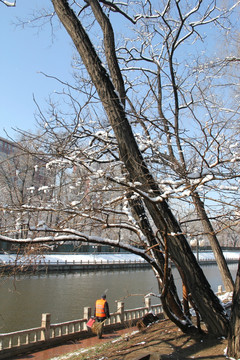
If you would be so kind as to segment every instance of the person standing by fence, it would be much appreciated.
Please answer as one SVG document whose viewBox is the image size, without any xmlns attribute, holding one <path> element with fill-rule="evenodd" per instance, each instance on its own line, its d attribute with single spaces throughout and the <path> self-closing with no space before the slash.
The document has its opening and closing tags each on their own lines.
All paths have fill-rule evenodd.
<svg viewBox="0 0 240 360">
<path fill-rule="evenodd" d="M 101 299 L 96 300 L 94 316 L 98 322 L 102 323 L 102 326 L 99 327 L 98 337 L 101 338 L 102 336 L 103 327 L 103 323 L 106 319 L 110 317 L 108 301 L 107 303 L 106 298 L 106 294 L 101 295 Z"/>
</svg>

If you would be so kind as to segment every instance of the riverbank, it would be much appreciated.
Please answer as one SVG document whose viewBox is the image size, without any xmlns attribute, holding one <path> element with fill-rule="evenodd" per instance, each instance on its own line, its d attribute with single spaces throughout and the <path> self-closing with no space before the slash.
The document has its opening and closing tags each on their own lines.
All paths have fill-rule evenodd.
<svg viewBox="0 0 240 360">
<path fill-rule="evenodd" d="M 74 353 L 52 358 L 51 360 L 83 360 L 87 359 L 96 360 L 134 360 L 139 359 L 170 360 L 183 360 L 192 358 L 196 359 L 213 360 L 226 360 L 225 351 L 227 344 L 227 339 L 218 339 L 202 335 L 194 338 L 182 333 L 175 325 L 168 320 L 161 320 L 158 324 L 154 324 L 149 327 L 143 332 L 133 332 L 123 336 L 117 341 L 112 341 L 102 346 L 96 346 L 88 350 L 79 350 Z"/>
<path fill-rule="evenodd" d="M 42 314 L 42 318 L 41 325 L 38 327 L 7 333 L 0 334 L 0 359 L 11 359 L 19 354 L 24 354 L 66 343 L 68 341 L 75 341 L 79 339 L 89 338 L 93 336 L 92 332 L 88 329 L 87 323 L 93 314 L 93 311 L 89 306 L 84 309 L 84 314 L 83 318 L 56 324 L 51 324 L 51 313 L 46 313 Z M 129 326 L 135 326 L 137 321 L 143 318 L 149 312 L 153 313 L 157 319 L 163 318 L 162 304 L 152 305 L 150 297 L 146 297 L 145 300 L 145 305 L 144 307 L 126 310 L 123 302 L 116 302 L 116 311 L 110 313 L 109 317 L 104 324 L 104 330 L 109 331 L 114 331 L 125 328 Z"/>
<path fill-rule="evenodd" d="M 162 320 L 159 322 L 150 326 L 143 332 L 136 331 L 136 328 L 129 328 L 122 331 L 122 333 L 118 332 L 105 334 L 101 341 L 96 337 L 86 340 L 66 344 L 61 347 L 54 348 L 12 359 L 13 360 L 88 360 L 134 360 L 138 359 L 171 360 L 199 359 L 210 360 L 227 360 L 225 355 L 227 344 L 227 339 L 221 338 L 218 339 L 202 335 L 194 338 L 182 333 L 173 323 L 168 320 Z"/>
<path fill-rule="evenodd" d="M 133 327 L 134 328 L 127 328 L 120 330 L 109 332 L 104 334 L 102 339 L 100 339 L 96 336 L 90 337 L 86 339 L 81 339 L 73 341 L 69 341 L 62 345 L 39 351 L 29 354 L 21 355 L 23 356 L 13 357 L 12 360 L 25 360 L 29 359 L 34 360 L 43 360 L 58 359 L 58 357 L 67 357 L 67 354 L 73 354 L 81 352 L 87 354 L 89 349 L 90 354 L 93 350 L 101 349 L 103 345 L 103 347 L 113 346 L 111 344 L 119 341 L 123 339 L 136 332 L 137 328 Z"/>
<path fill-rule="evenodd" d="M 0 339 L 0 358 L 4 359 L 8 358 L 11 359 L 19 354 L 24 354 L 32 353 L 41 349 L 43 353 L 48 348 L 53 348 L 57 346 L 60 350 L 64 348 L 58 346 L 66 344 L 70 341 L 73 343 L 82 343 L 85 338 L 93 337 L 93 334 L 86 331 L 86 323 L 91 315 L 91 310 L 88 308 L 85 309 L 85 319 L 81 319 L 60 324 L 50 325 L 50 314 L 44 314 L 42 321 L 41 327 L 7 334 L 1 334 Z M 116 332 L 120 329 L 131 327 L 135 325 L 137 321 L 150 312 L 154 314 L 156 319 L 159 319 L 155 323 L 160 324 L 166 321 L 164 318 L 161 305 L 151 305 L 150 299 L 146 299 L 146 307 L 139 309 L 124 310 L 124 306 L 123 303 L 117 303 L 117 312 L 110 314 L 110 318 L 104 327 L 104 334 L 112 333 Z M 224 293 L 223 295 L 218 294 L 219 298 L 228 313 L 231 303 L 232 293 Z M 65 359 L 75 359 L 76 354 L 74 352 L 73 357 L 65 357 Z M 141 328 L 140 333 L 145 334 L 146 328 Z M 22 359 L 28 359 L 28 355 L 23 355 Z M 116 360 L 117 358 L 106 357 L 106 359 Z M 83 359 L 94 359 L 96 358 L 91 356 Z M 77 356 L 78 360 L 83 358 Z M 97 352 L 98 357 L 96 359 L 99 359 L 99 353 Z M 163 332 L 163 327 L 160 331 Z"/>
<path fill-rule="evenodd" d="M 26 256 L 14 254 L 0 254 L 0 268 L 5 271 L 17 266 L 24 271 L 30 270 L 31 271 L 52 271 L 99 270 L 133 268 L 138 268 L 151 267 L 144 259 L 134 254 L 126 253 L 98 253 L 94 254 L 68 253 L 52 253 L 54 254 L 34 255 Z M 196 258 L 201 265 L 206 264 L 215 264 L 216 262 L 213 253 L 210 251 L 204 251 L 195 253 Z M 240 251 L 222 251 L 228 263 L 235 263 L 239 261 Z"/>
<path fill-rule="evenodd" d="M 195 337 L 190 336 L 183 333 L 169 319 L 164 319 L 150 325 L 142 331 L 139 331 L 135 328 L 130 328 L 117 338 L 112 334 L 104 334 L 104 344 L 100 343 L 96 337 L 91 339 L 92 343 L 89 347 L 87 343 L 81 343 L 74 345 L 80 348 L 62 352 L 59 356 L 60 349 L 56 349 L 55 357 L 49 357 L 48 360 L 84 360 L 88 359 L 95 360 L 134 360 L 138 359 L 168 360 L 183 360 L 192 358 L 202 360 L 226 360 L 227 339 L 208 336 L 207 333 L 199 335 Z M 222 295 L 218 295 L 220 301 L 224 306 L 228 313 L 232 298 L 232 293 L 226 293 Z M 34 353 L 32 360 L 43 360 L 48 359 L 43 357 L 34 358 Z M 206 331 L 202 323 L 202 330 Z"/>
</svg>

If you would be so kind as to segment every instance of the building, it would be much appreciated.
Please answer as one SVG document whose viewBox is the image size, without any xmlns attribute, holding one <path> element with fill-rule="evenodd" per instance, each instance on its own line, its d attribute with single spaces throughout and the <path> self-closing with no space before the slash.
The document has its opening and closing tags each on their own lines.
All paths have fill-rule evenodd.
<svg viewBox="0 0 240 360">
<path fill-rule="evenodd" d="M 0 138 L 0 160 L 6 159 L 8 157 L 12 154 L 14 154 L 18 149 L 17 145 L 13 142 L 8 140 L 1 137 Z"/>
<path fill-rule="evenodd" d="M 1 193 L 0 202 L 0 232 L 3 234 L 10 232 L 11 236 L 16 237 L 23 237 L 27 236 L 29 217 L 22 212 L 15 211 L 11 211 L 11 208 L 16 209 L 24 204 L 29 204 L 29 201 L 34 201 L 34 196 L 38 195 L 38 188 L 46 186 L 49 182 L 48 174 L 46 170 L 45 162 L 34 155 L 26 151 L 26 152 L 16 143 L 7 139 L 0 137 L 0 189 Z M 0 241 L 0 250 L 9 250 L 10 245 Z"/>
</svg>

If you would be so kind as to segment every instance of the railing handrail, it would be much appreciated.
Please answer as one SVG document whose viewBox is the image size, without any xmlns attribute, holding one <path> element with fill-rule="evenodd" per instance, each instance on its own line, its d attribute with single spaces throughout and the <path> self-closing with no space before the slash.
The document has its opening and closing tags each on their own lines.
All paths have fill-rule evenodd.
<svg viewBox="0 0 240 360">
<path fill-rule="evenodd" d="M 68 261 L 70 260 L 64 260 L 58 261 L 60 260 L 54 261 L 38 259 L 40 260 L 17 259 L 19 260 L 14 260 L 4 261 L 0 262 L 1 265 L 12 264 L 12 263 L 17 264 L 30 264 L 28 265 L 35 264 L 43 264 L 58 265 L 63 264 L 61 265 L 68 264 L 74 265 L 81 264 L 91 264 L 112 263 L 118 263 L 116 264 L 123 263 L 145 263 L 146 261 L 147 260 L 141 259 L 133 259 L 135 260 L 129 259 L 130 260 L 124 259 L 112 260 L 106 259 L 102 259 L 97 261 L 96 259 L 92 260 L 80 260 L 78 261 L 74 260 Z"/>
<path fill-rule="evenodd" d="M 120 259 L 116 260 L 106 259 L 102 259 L 97 261 L 96 259 L 90 260 L 72 260 L 70 261 L 66 259 L 67 260 L 60 260 L 53 261 L 41 259 L 37 260 L 36 259 L 32 260 L 26 259 L 15 259 L 17 260 L 12 259 L 14 260 L 2 261 L 0 259 L 0 266 L 10 265 L 14 264 L 15 265 L 19 264 L 34 265 L 38 264 L 41 265 L 41 264 L 48 265 L 63 265 L 67 264 L 72 265 L 79 265 L 92 264 L 117 263 L 115 264 L 123 263 L 127 264 L 136 263 L 144 263 L 147 261 L 143 259 Z M 198 261 L 204 262 L 208 262 L 217 261 L 214 259 L 204 258 L 202 258 Z M 228 257 L 226 261 L 231 261 L 235 260 L 237 261 L 239 260 L 234 257 L 232 258 Z"/>
<path fill-rule="evenodd" d="M 81 319 L 77 319 L 55 324 L 50 324 L 51 314 L 42 314 L 42 322 L 40 327 L 22 330 L 8 333 L 0 334 L 0 359 L 4 359 L 6 353 L 11 355 L 12 350 L 16 355 L 16 352 L 22 353 L 23 349 L 35 349 L 47 340 L 48 344 L 52 340 L 56 339 L 63 341 L 68 336 L 79 336 L 80 332 L 87 332 L 87 322 L 91 315 L 91 307 L 84 307 L 84 317 Z M 127 321 L 136 321 L 140 319 L 148 312 L 153 312 L 157 315 L 163 314 L 162 304 L 151 304 L 151 297 L 145 297 L 145 306 L 132 309 L 124 310 L 124 303 L 120 301 L 117 304 L 117 311 L 110 314 L 110 318 L 107 320 L 106 325 L 114 326 L 122 323 L 123 325 Z M 223 293 L 222 290 L 222 286 L 219 286 L 217 294 Z"/>
<path fill-rule="evenodd" d="M 89 320 L 87 319 L 79 319 L 75 320 L 72 320 L 60 323 L 52 324 L 50 326 L 51 328 L 61 326 L 65 326 L 73 324 L 76 324 L 80 322 L 86 322 Z"/>
<path fill-rule="evenodd" d="M 57 338 L 63 338 L 70 335 L 78 334 L 83 331 L 87 332 L 87 322 L 91 315 L 91 308 L 84 308 L 84 317 L 81 319 L 77 319 L 54 324 L 50 324 L 50 314 L 42 314 L 42 325 L 39 327 L 0 334 L 0 360 L 1 358 L 1 350 L 9 351 L 14 348 L 16 351 L 16 347 L 20 351 L 22 347 L 31 344 L 31 346 L 36 345 L 40 342 L 47 341 Z M 117 308 L 116 312 L 110 313 L 110 317 L 105 324 L 107 325 L 115 326 L 129 320 L 139 320 L 146 312 L 159 307 L 161 313 L 161 304 L 151 306 L 151 301 L 149 297 L 146 301 L 146 306 L 124 310 L 124 302 L 117 302 Z M 18 341 L 14 343 L 14 339 Z"/>
<path fill-rule="evenodd" d="M 141 307 L 133 309 L 124 310 L 124 313 L 126 313 L 134 311 L 139 311 L 144 310 L 148 308 L 147 306 L 143 306 L 145 307 Z"/>
<path fill-rule="evenodd" d="M 0 339 L 8 336 L 12 336 L 15 335 L 13 336 L 23 335 L 29 333 L 33 333 L 37 331 L 41 331 L 45 329 L 44 327 L 34 327 L 36 328 L 32 328 L 23 330 L 19 330 L 14 332 L 4 333 L 0 333 Z"/>
</svg>

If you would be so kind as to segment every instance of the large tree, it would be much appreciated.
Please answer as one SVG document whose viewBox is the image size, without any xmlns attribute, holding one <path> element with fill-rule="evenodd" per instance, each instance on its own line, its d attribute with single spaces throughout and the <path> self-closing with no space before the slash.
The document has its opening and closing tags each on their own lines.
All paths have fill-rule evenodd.
<svg viewBox="0 0 240 360">
<path fill-rule="evenodd" d="M 210 287 L 167 201 L 159 180 L 159 171 L 150 170 L 148 154 L 144 150 L 144 141 L 139 148 L 139 135 L 133 132 L 133 128 L 138 131 L 140 124 L 144 130 L 147 140 L 150 127 L 157 129 L 159 138 L 166 134 L 171 155 L 171 143 L 174 137 L 180 155 L 183 150 L 180 142 L 182 130 L 178 121 L 178 113 L 185 108 L 177 105 L 179 98 L 177 94 L 180 84 L 173 65 L 176 60 L 173 55 L 178 45 L 192 37 L 198 37 L 197 27 L 210 23 L 220 23 L 220 15 L 216 16 L 214 12 L 218 10 L 214 2 L 205 8 L 200 0 L 191 9 L 189 4 L 182 8 L 180 2 L 168 1 L 154 14 L 149 2 L 149 8 L 143 6 L 142 15 L 131 16 L 115 4 L 106 2 L 102 3 L 109 12 L 108 16 L 98 0 L 91 0 L 83 4 L 82 8 L 70 7 L 67 1 L 53 0 L 52 2 L 59 18 L 71 37 L 81 58 L 80 71 L 86 69 L 90 79 L 84 74 L 81 84 L 83 94 L 88 85 L 88 102 L 95 103 L 99 97 L 107 118 L 105 122 L 101 118 L 98 122 L 104 124 L 102 132 L 90 132 L 89 116 L 83 125 L 80 111 L 76 117 L 77 121 L 69 138 L 65 139 L 69 129 L 55 112 L 49 126 L 52 130 L 52 123 L 66 131 L 57 134 L 55 147 L 57 155 L 76 166 L 82 166 L 93 176 L 97 174 L 115 185 L 117 189 L 128 201 L 128 205 L 138 226 L 130 228 L 139 234 L 139 228 L 144 237 L 144 251 L 128 246 L 119 240 L 105 240 L 76 231 L 76 222 L 72 229 L 59 227 L 49 229 L 53 235 L 48 238 L 37 238 L 35 234 L 27 241 L 38 242 L 67 240 L 71 239 L 116 245 L 137 253 L 151 263 L 159 279 L 160 286 L 164 287 L 164 262 L 169 253 L 171 259 L 177 266 L 185 284 L 210 332 L 219 335 L 227 335 L 228 321 L 222 307 Z M 129 66 L 126 79 L 124 71 L 120 69 L 120 62 L 124 52 L 130 56 L 125 63 L 139 62 L 139 67 L 149 80 L 149 84 L 153 89 L 154 83 L 151 78 L 151 73 L 157 74 L 158 106 L 168 99 L 174 98 L 175 106 L 170 105 L 167 113 L 175 123 L 174 128 L 164 115 L 160 105 L 158 116 L 152 119 L 140 111 L 136 111 L 134 92 L 131 101 L 128 95 L 132 87 L 137 94 L 131 71 L 137 68 Z M 116 50 L 113 29 L 110 21 L 111 11 L 119 14 L 135 25 L 142 19 L 150 19 L 154 24 L 153 28 L 146 21 L 139 29 L 139 37 L 134 40 L 134 46 L 119 48 L 119 59 Z M 85 10 L 94 18 L 102 29 L 104 48 L 103 54 L 97 52 L 79 18 Z M 95 150 L 95 163 L 110 163 L 118 169 L 115 177 L 107 171 L 89 166 L 93 160 L 93 149 L 98 143 L 98 158 Z M 118 226 L 109 222 L 109 218 L 102 215 L 112 211 L 104 207 L 100 218 L 89 214 L 89 219 L 102 224 L 106 229 Z M 152 101 L 147 101 L 149 95 L 155 94 L 150 87 L 138 108 L 156 108 Z M 161 46 L 152 39 L 150 34 L 158 33 L 162 38 L 162 26 L 168 30 Z M 77 146 L 77 139 L 85 139 L 89 135 L 92 139 L 91 146 L 83 150 Z M 147 47 L 149 38 L 154 46 L 158 46 L 161 62 L 156 57 L 148 58 L 152 55 L 151 46 Z M 185 332 L 193 327 L 180 310 L 179 319 L 187 321 L 181 327 Z M 163 96 L 162 77 L 166 77 L 171 86 L 166 84 L 167 94 Z M 163 61 L 172 62 L 169 75 L 164 71 Z M 68 208 L 69 218 L 81 212 L 80 206 L 77 210 Z M 141 65 L 142 60 L 150 63 L 149 69 L 143 69 Z M 138 91 L 142 97 L 142 76 L 139 80 Z M 173 299 L 178 306 L 178 300 L 175 295 L 168 299 L 169 304 Z M 97 119 L 99 105 L 95 104 L 95 115 Z M 171 12 L 178 16 L 168 21 Z M 101 55 L 105 57 L 105 67 L 100 59 Z M 119 224 L 119 228 L 131 229 L 123 224 Z M 85 28 L 90 30 L 93 24 L 88 23 Z M 156 22 L 162 18 L 162 24 L 158 27 Z M 175 27 L 169 27 L 170 22 L 179 25 Z M 70 104 L 75 104 L 69 92 Z M 139 49 L 135 46 L 139 40 L 141 44 Z M 111 154 L 111 160 L 102 154 Z M 92 202 L 92 211 L 96 209 L 95 203 Z M 159 157 L 160 162 L 169 158 Z M 183 170 L 184 161 L 178 169 Z M 1 236 L 6 242 L 11 239 Z M 84 227 L 82 223 L 77 225 L 80 228 Z M 135 50 L 138 55 L 133 58 Z M 175 157 L 169 159 L 174 163 Z M 144 49 L 148 49 L 148 57 Z M 184 99 L 184 91 L 180 94 Z M 86 212 L 82 213 L 82 217 L 86 216 Z M 155 63 L 157 71 L 153 70 Z M 124 214 L 118 208 L 118 213 Z M 86 131 L 81 133 L 79 128 Z M 148 35 L 144 40 L 144 34 Z M 165 258 L 161 252 L 165 252 Z M 166 53 L 160 49 L 165 49 Z"/>
</svg>

